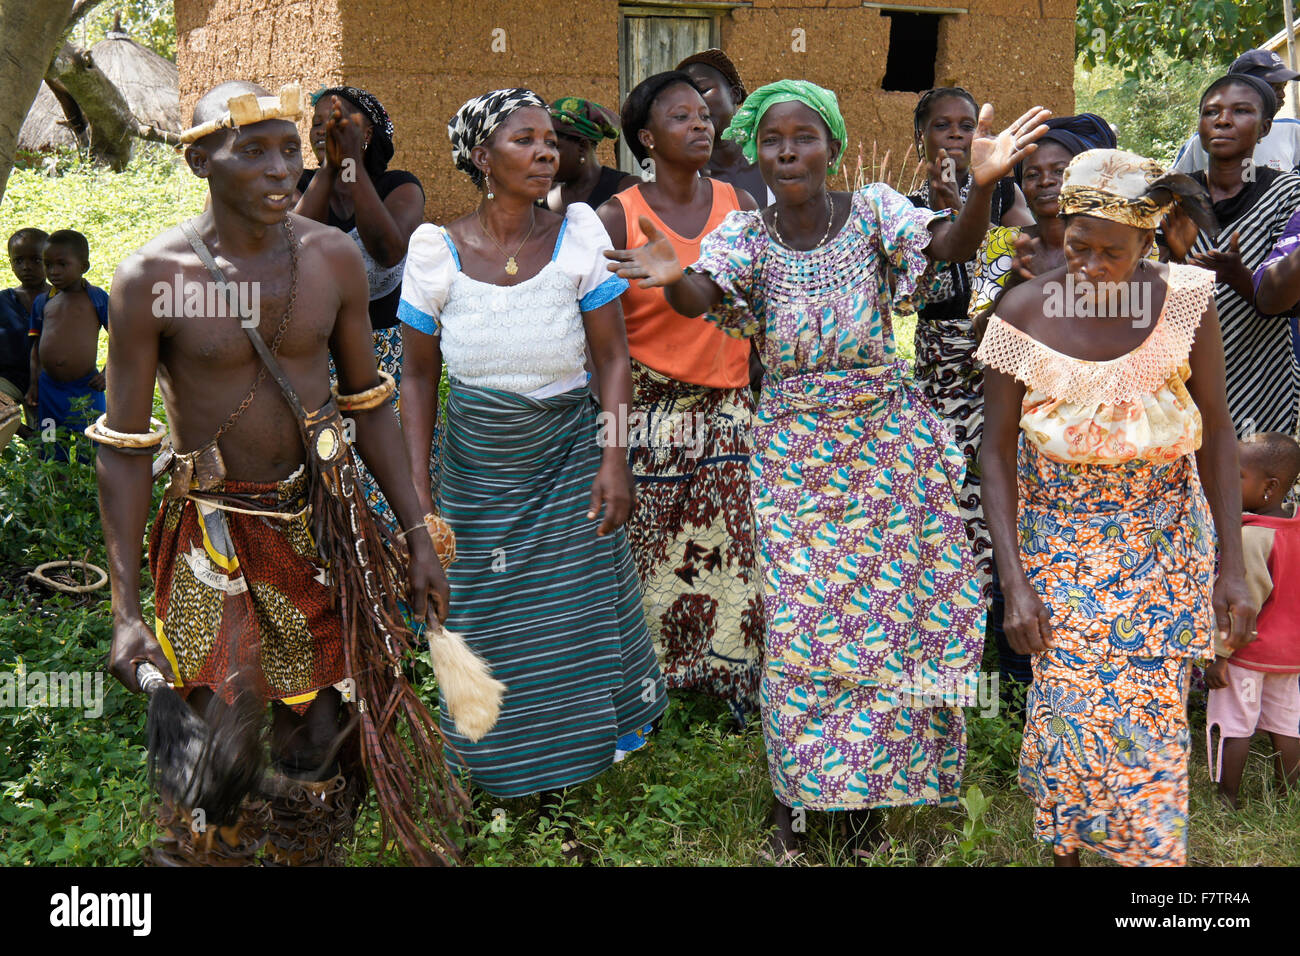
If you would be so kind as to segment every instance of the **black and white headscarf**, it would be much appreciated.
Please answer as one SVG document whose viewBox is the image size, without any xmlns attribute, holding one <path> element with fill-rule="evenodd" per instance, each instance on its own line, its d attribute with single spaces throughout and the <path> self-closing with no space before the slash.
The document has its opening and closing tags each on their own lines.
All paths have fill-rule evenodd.
<svg viewBox="0 0 1300 956">
<path fill-rule="evenodd" d="M 547 103 L 533 91 L 521 87 L 493 91 L 468 101 L 457 111 L 448 124 L 448 134 L 452 147 L 452 156 L 455 166 L 469 175 L 476 186 L 482 183 L 484 175 L 474 164 L 470 155 L 472 149 L 486 141 L 503 121 L 517 109 L 533 106 L 548 109 Z"/>
</svg>

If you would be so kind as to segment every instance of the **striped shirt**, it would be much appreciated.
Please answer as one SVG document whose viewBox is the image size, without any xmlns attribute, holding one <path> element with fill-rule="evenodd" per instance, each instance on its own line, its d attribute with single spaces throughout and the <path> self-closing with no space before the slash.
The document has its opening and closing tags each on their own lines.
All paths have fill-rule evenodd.
<svg viewBox="0 0 1300 956">
<path fill-rule="evenodd" d="M 1300 382 L 1300 367 L 1292 348 L 1289 323 L 1283 318 L 1263 315 L 1255 309 L 1253 298 L 1244 299 L 1224 282 L 1215 284 L 1215 300 L 1223 337 L 1228 407 L 1238 435 L 1267 431 L 1295 433 Z M 1239 250 L 1243 264 L 1253 274 L 1283 236 L 1288 221 L 1300 206 L 1300 175 L 1255 166 L 1256 178 L 1234 196 L 1213 205 L 1221 228 L 1217 241 L 1201 231 L 1191 249 L 1193 253 L 1214 249 L 1227 251 L 1234 233 L 1239 234 Z M 1193 177 L 1206 186 L 1205 172 L 1197 172 Z"/>
</svg>

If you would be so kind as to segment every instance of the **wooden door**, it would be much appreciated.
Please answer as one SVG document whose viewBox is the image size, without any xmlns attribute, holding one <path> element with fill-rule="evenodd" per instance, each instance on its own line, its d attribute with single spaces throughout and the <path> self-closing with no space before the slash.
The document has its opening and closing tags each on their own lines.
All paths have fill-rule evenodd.
<svg viewBox="0 0 1300 956">
<path fill-rule="evenodd" d="M 632 88 L 645 79 L 657 73 L 673 69 L 680 61 L 697 52 L 717 46 L 719 41 L 718 9 L 693 9 L 689 7 L 640 7 L 630 4 L 620 7 L 620 106 Z M 635 171 L 639 168 L 627 145 L 620 139 L 618 158 L 620 169 Z"/>
</svg>

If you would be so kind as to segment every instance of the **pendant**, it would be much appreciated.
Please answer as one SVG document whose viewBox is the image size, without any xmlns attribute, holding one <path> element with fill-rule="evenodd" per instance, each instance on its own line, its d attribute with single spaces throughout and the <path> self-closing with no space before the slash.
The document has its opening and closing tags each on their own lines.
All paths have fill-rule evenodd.
<svg viewBox="0 0 1300 956">
<path fill-rule="evenodd" d="M 518 271 L 518 266 L 515 258 L 512 256 L 508 258 L 503 270 L 509 275 L 514 276 Z"/>
</svg>

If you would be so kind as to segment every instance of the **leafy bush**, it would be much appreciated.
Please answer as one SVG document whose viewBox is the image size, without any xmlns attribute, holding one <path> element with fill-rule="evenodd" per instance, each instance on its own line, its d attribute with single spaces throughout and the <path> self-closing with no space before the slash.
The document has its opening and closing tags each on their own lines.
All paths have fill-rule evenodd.
<svg viewBox="0 0 1300 956">
<path fill-rule="evenodd" d="M 1222 56 L 1206 56 L 1193 61 L 1173 60 L 1158 52 L 1145 57 L 1141 76 L 1128 75 L 1117 65 L 1101 64 L 1092 69 L 1083 68 L 1082 61 L 1076 64 L 1075 78 L 1076 112 L 1094 112 L 1118 128 L 1118 146 L 1167 165 L 1172 163 L 1180 146 L 1196 131 L 1198 102 L 1201 94 L 1210 83 L 1225 72 L 1237 53 L 1226 51 Z"/>
</svg>

